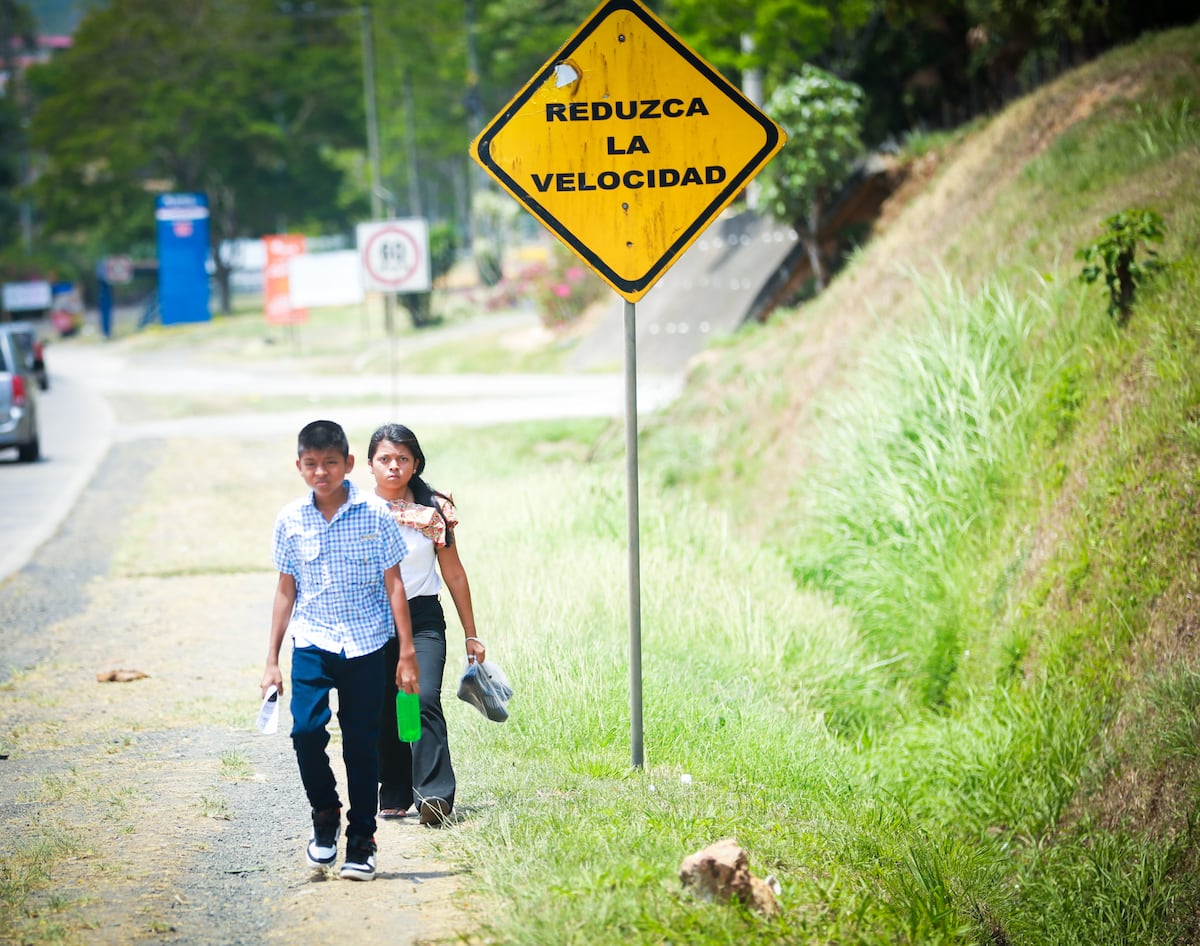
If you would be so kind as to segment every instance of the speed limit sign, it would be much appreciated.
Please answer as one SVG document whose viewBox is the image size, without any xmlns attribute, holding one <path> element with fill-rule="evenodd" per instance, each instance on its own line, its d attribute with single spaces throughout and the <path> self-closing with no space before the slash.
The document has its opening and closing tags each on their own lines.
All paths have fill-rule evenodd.
<svg viewBox="0 0 1200 946">
<path fill-rule="evenodd" d="M 422 217 L 359 223 L 355 232 L 362 263 L 364 288 L 368 291 L 399 293 L 428 292 L 431 287 L 427 222 Z"/>
</svg>

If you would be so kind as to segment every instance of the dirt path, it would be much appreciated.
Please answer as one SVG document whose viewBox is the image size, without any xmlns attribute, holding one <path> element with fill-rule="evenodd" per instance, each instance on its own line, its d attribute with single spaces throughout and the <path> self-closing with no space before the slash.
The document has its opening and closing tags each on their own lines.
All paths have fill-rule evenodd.
<svg viewBox="0 0 1200 946">
<path fill-rule="evenodd" d="M 0 585 L 0 865 L 0 942 L 225 944 L 331 942 L 352 932 L 396 944 L 427 943 L 470 932 L 473 925 L 462 895 L 463 879 L 438 849 L 470 826 L 469 808 L 459 823 L 441 830 L 422 828 L 411 819 L 379 824 L 379 875 L 369 884 L 332 880 L 304 866 L 302 852 L 310 827 L 283 714 L 279 735 L 263 737 L 251 728 L 265 642 L 265 617 L 275 577 L 269 572 L 122 579 L 109 575 L 110 538 L 138 508 L 142 479 L 159 459 L 160 445 L 142 442 L 117 444 L 64 526 L 25 569 Z M 149 676 L 129 682 L 97 682 L 96 673 L 115 668 L 137 669 Z M 330 751 L 340 765 L 337 736 Z"/>
</svg>

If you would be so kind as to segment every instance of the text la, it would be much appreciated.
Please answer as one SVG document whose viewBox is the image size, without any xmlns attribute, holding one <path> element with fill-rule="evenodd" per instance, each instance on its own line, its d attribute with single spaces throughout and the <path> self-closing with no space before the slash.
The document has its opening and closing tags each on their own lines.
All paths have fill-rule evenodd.
<svg viewBox="0 0 1200 946">
<path fill-rule="evenodd" d="M 643 137 L 639 135 L 634 135 L 627 148 L 621 149 L 616 146 L 615 137 L 611 136 L 607 137 L 607 153 L 611 155 L 634 154 L 650 154 L 649 149 Z"/>
</svg>

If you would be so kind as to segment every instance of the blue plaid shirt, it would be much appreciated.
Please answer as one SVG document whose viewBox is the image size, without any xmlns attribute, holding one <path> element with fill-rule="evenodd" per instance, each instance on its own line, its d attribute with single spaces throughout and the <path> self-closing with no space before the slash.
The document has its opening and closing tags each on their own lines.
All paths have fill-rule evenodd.
<svg viewBox="0 0 1200 946">
<path fill-rule="evenodd" d="M 347 480 L 348 499 L 329 523 L 315 506 L 311 493 L 287 505 L 277 516 L 274 529 L 272 559 L 277 570 L 294 576 L 298 591 L 289 626 L 296 647 L 314 646 L 331 653 L 344 653 L 349 659 L 379 650 L 394 633 L 392 615 L 383 580 L 384 570 L 399 563 L 407 553 L 407 546 L 386 502 L 372 494 L 364 494 Z"/>
</svg>

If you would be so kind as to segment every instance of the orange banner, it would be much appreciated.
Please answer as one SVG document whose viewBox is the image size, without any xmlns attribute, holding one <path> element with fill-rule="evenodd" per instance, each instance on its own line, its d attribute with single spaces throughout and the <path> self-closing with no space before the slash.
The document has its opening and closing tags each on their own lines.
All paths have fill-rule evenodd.
<svg viewBox="0 0 1200 946">
<path fill-rule="evenodd" d="M 289 268 L 290 259 L 305 252 L 306 238 L 299 234 L 284 234 L 264 237 L 266 256 L 264 275 L 264 301 L 265 319 L 268 324 L 277 325 L 297 324 L 307 322 L 308 309 L 293 308 L 290 301 Z"/>
</svg>

